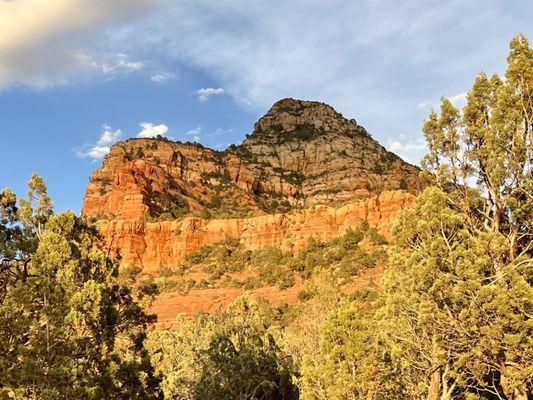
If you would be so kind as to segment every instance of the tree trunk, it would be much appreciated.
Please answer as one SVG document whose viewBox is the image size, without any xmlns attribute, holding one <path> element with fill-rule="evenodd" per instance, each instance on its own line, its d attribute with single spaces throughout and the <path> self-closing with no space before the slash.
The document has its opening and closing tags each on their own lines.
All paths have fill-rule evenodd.
<svg viewBox="0 0 533 400">
<path fill-rule="evenodd" d="M 434 369 L 432 374 L 431 376 L 430 387 L 428 393 L 427 400 L 440 400 L 442 388 L 441 387 L 441 367 L 439 366 Z"/>
</svg>

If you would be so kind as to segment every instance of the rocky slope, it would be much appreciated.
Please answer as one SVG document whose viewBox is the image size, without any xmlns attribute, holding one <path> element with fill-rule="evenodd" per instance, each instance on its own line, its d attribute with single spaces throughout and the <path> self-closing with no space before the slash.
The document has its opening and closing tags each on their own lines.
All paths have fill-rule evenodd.
<svg viewBox="0 0 533 400">
<path fill-rule="evenodd" d="M 256 216 L 305 208 L 315 204 L 341 205 L 359 198 L 366 198 L 385 190 L 404 190 L 414 193 L 417 188 L 418 169 L 386 150 L 355 122 L 345 119 L 331 107 L 322 103 L 285 99 L 276 103 L 255 125 L 254 131 L 238 146 L 231 146 L 226 151 L 218 152 L 197 144 L 173 142 L 163 139 L 132 139 L 114 144 L 102 167 L 94 172 L 88 185 L 82 212 L 86 216 L 95 219 L 117 219 L 172 220 L 188 216 L 212 217 L 219 218 Z"/>
<path fill-rule="evenodd" d="M 246 267 L 255 251 L 294 257 L 307 252 L 310 237 L 325 243 L 367 222 L 379 234 L 389 237 L 391 225 L 399 212 L 413 204 L 418 187 L 418 169 L 386 150 L 353 120 L 348 120 L 324 103 L 285 99 L 278 102 L 255 125 L 254 131 L 240 145 L 218 152 L 193 143 L 173 142 L 163 138 L 129 140 L 115 144 L 99 169 L 92 174 L 81 213 L 98 227 L 106 241 L 111 254 L 116 254 L 124 269 L 127 265 L 142 268 L 144 279 L 159 279 L 163 292 L 156 301 L 153 309 L 163 321 L 169 321 L 180 312 L 210 311 L 223 307 L 253 282 L 252 292 L 273 302 L 295 302 L 306 282 L 294 258 L 292 267 L 280 267 L 278 263 Z M 338 274 L 347 264 L 354 275 L 349 280 L 358 285 L 375 281 L 384 266 L 360 249 L 362 256 L 343 261 L 343 250 L 334 258 L 341 264 L 331 266 Z M 237 241 L 244 263 L 235 271 L 223 260 L 211 265 L 190 265 L 187 255 L 210 254 L 210 246 L 221 246 L 222 255 L 231 257 L 232 248 L 224 249 L 223 240 Z M 370 267 L 356 267 L 360 262 Z"/>
</svg>

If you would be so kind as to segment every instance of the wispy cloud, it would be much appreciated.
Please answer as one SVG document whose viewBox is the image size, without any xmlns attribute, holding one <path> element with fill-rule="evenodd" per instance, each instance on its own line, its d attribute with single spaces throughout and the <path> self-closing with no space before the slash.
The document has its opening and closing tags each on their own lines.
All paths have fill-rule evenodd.
<svg viewBox="0 0 533 400">
<path fill-rule="evenodd" d="M 466 103 L 467 97 L 467 93 L 465 92 L 463 92 L 449 97 L 448 98 L 452 103 L 455 107 L 462 108 Z"/>
<path fill-rule="evenodd" d="M 200 142 L 201 138 L 202 128 L 199 126 L 186 132 L 186 135 L 191 136 L 192 136 L 192 140 L 195 142 Z"/>
<path fill-rule="evenodd" d="M 417 107 L 423 109 L 431 108 L 435 108 L 435 103 L 432 101 L 424 101 L 417 104 Z"/>
<path fill-rule="evenodd" d="M 445 96 L 454 106 L 460 109 L 466 104 L 467 96 L 467 92 L 462 92 L 455 95 L 449 96 Z M 423 109 L 435 109 L 439 107 L 440 101 L 434 100 L 429 100 L 417 104 L 417 107 Z"/>
<path fill-rule="evenodd" d="M 140 124 L 141 130 L 137 135 L 138 138 L 152 138 L 158 136 L 166 136 L 168 129 L 168 125 L 163 124 L 156 125 L 152 123 L 144 122 Z"/>
<path fill-rule="evenodd" d="M 197 136 L 199 136 L 201 133 L 201 127 L 199 126 L 186 132 L 186 135 Z"/>
<path fill-rule="evenodd" d="M 93 161 L 97 161 L 101 159 L 109 153 L 111 145 L 115 142 L 121 137 L 122 133 L 121 129 L 114 129 L 110 126 L 105 123 L 102 127 L 103 131 L 100 136 L 96 143 L 92 144 L 88 144 L 79 149 L 75 149 L 76 155 L 81 158 L 89 158 Z"/>
<path fill-rule="evenodd" d="M 143 43 L 148 48 L 159 48 L 161 53 L 207 73 L 228 95 L 240 105 L 259 115 L 280 98 L 287 97 L 324 101 L 350 117 L 354 117 L 379 139 L 385 141 L 388 136 L 397 134 L 399 128 L 406 132 L 418 132 L 429 102 L 415 107 L 426 99 L 438 99 L 450 90 L 461 91 L 470 86 L 473 78 L 481 70 L 500 71 L 510 38 L 518 31 L 533 32 L 524 10 L 533 11 L 533 3 L 529 0 L 520 0 L 511 8 L 502 0 L 495 0 L 490 2 L 453 0 L 448 1 L 428 0 L 422 9 L 419 1 L 366 0 L 355 2 L 340 0 L 297 0 L 277 2 L 275 8 L 268 2 L 251 2 L 247 0 L 196 0 L 181 2 L 179 7 L 169 7 L 147 26 L 154 35 Z"/>
<path fill-rule="evenodd" d="M 177 75 L 173 73 L 167 72 L 160 72 L 155 74 L 150 77 L 150 81 L 157 83 L 163 83 L 168 81 L 175 80 L 177 79 Z"/>
<path fill-rule="evenodd" d="M 226 91 L 222 88 L 202 88 L 195 91 L 198 96 L 198 100 L 201 101 L 207 101 L 210 97 L 224 94 Z"/>
<path fill-rule="evenodd" d="M 124 73 L 138 71 L 144 68 L 144 63 L 140 61 L 133 61 L 125 54 L 120 53 L 116 54 L 103 54 L 93 58 L 89 65 L 95 68 L 103 74 L 112 76 Z"/>
<path fill-rule="evenodd" d="M 387 147 L 389 150 L 403 158 L 405 160 L 411 163 L 417 163 L 426 149 L 426 145 L 424 139 L 421 137 L 411 138 L 404 134 L 400 134 L 397 138 L 387 140 Z"/>
</svg>

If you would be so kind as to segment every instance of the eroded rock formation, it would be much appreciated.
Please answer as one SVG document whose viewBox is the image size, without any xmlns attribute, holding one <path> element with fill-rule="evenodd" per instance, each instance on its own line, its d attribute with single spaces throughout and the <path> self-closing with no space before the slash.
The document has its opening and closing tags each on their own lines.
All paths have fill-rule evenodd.
<svg viewBox="0 0 533 400">
<path fill-rule="evenodd" d="M 251 250 L 269 245 L 298 251 L 310 235 L 325 241 L 366 220 L 387 235 L 391 224 L 398 211 L 412 204 L 417 188 L 418 168 L 407 163 L 384 148 L 353 120 L 348 120 L 324 103 L 285 99 L 278 102 L 255 124 L 254 131 L 238 146 L 231 146 L 221 153 L 193 143 L 174 142 L 164 139 L 131 139 L 115 144 L 99 169 L 92 174 L 82 210 L 84 216 L 96 222 L 111 247 L 119 252 L 122 263 L 141 265 L 147 272 L 176 265 L 187 254 L 206 244 L 214 243 L 230 236 L 237 238 Z"/>
<path fill-rule="evenodd" d="M 343 233 L 348 229 L 359 226 L 364 221 L 377 228 L 384 236 L 389 237 L 391 225 L 399 211 L 411 206 L 414 202 L 415 196 L 405 192 L 395 191 L 384 193 L 366 200 L 355 201 L 337 209 L 331 206 L 319 205 L 306 209 L 293 211 L 285 214 L 276 214 L 245 218 L 223 219 L 204 219 L 189 217 L 172 221 L 146 222 L 135 219 L 102 220 L 98 225 L 111 247 L 119 251 L 121 263 L 142 266 L 145 272 L 154 272 L 163 267 L 173 268 L 181 263 L 186 255 L 206 245 L 218 242 L 230 237 L 238 238 L 245 247 L 253 250 L 271 246 L 295 252 L 304 247 L 309 237 L 327 241 Z"/>
</svg>

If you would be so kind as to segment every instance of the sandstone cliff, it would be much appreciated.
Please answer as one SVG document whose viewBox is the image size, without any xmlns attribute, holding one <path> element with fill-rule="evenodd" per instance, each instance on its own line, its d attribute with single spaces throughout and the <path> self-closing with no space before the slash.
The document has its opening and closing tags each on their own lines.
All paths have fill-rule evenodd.
<svg viewBox="0 0 533 400">
<path fill-rule="evenodd" d="M 226 151 L 218 152 L 193 143 L 182 143 L 156 139 L 132 139 L 114 144 L 102 167 L 94 172 L 88 185 L 82 212 L 85 216 L 113 219 L 147 218 L 167 220 L 193 215 L 220 217 L 242 217 L 284 212 L 316 204 L 338 204 L 386 190 L 406 190 L 412 193 L 417 189 L 418 169 L 386 150 L 359 125 L 344 118 L 329 106 L 322 103 L 286 99 L 278 102 L 256 124 L 253 132 L 238 146 L 231 146 Z"/>
<path fill-rule="evenodd" d="M 224 219 L 204 219 L 189 217 L 172 221 L 146 222 L 134 219 L 101 220 L 98 226 L 111 247 L 118 250 L 122 264 L 142 266 L 144 271 L 153 273 L 164 267 L 174 268 L 183 260 L 185 256 L 205 245 L 219 242 L 229 237 L 238 238 L 243 245 L 252 250 L 268 247 L 275 247 L 294 252 L 302 248 L 310 237 L 320 240 L 327 241 L 343 233 L 349 228 L 359 226 L 365 220 L 385 236 L 389 238 L 390 228 L 397 214 L 414 203 L 415 196 L 405 192 L 396 191 L 383 193 L 379 196 L 353 202 L 337 209 L 331 206 L 321 205 L 284 214 L 275 214 L 246 218 Z"/>
<path fill-rule="evenodd" d="M 172 267 L 178 264 L 186 255 L 204 245 L 220 241 L 227 237 L 235 237 L 251 249 L 272 246 L 298 251 L 310 236 L 326 241 L 366 220 L 386 235 L 398 211 L 412 204 L 417 187 L 418 168 L 407 163 L 385 149 L 354 121 L 346 119 L 329 106 L 322 103 L 285 99 L 276 103 L 255 125 L 254 130 L 240 145 L 218 152 L 193 143 L 172 142 L 166 139 L 132 139 L 115 144 L 99 169 L 92 174 L 82 210 L 84 216 L 97 223 L 109 246 L 119 252 L 121 263 L 142 266 L 145 271 L 153 272 L 162 267 Z"/>
</svg>

